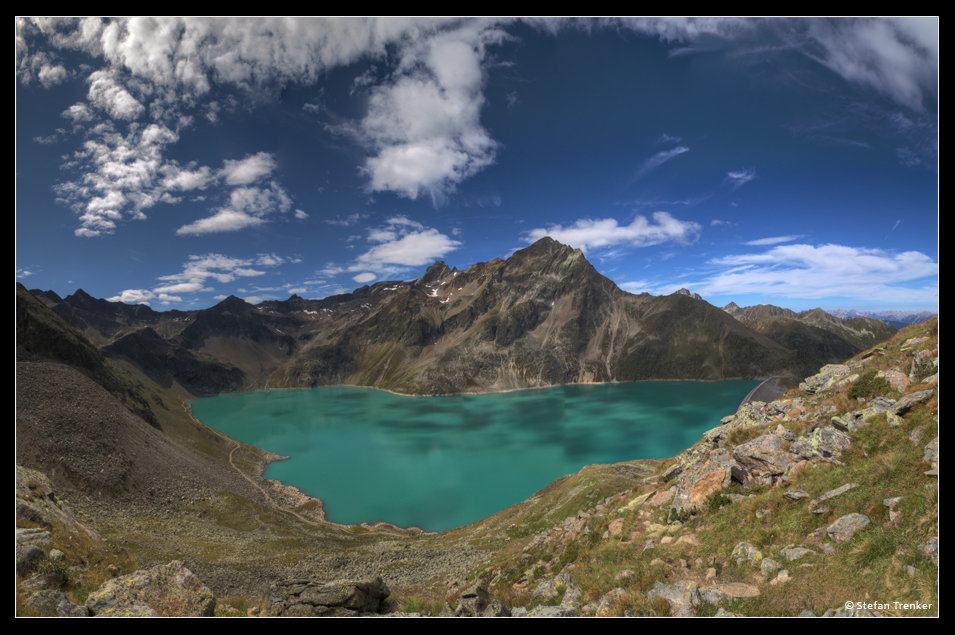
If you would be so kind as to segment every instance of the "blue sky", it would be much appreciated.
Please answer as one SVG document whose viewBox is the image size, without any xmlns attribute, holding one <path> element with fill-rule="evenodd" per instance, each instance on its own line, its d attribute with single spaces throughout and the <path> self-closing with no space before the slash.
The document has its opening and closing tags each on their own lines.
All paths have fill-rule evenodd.
<svg viewBox="0 0 955 635">
<path fill-rule="evenodd" d="M 627 291 L 666 295 L 684 286 L 715 305 L 770 303 L 794 309 L 938 309 L 938 19 L 632 19 L 628 20 L 478 19 L 19 19 L 16 38 L 16 275 L 25 286 L 68 294 L 80 288 L 97 297 L 150 304 L 155 310 L 204 308 L 231 294 L 250 300 L 323 297 L 382 280 L 413 280 L 437 259 L 459 268 L 509 254 L 546 235 L 583 250 L 596 268 Z"/>
</svg>

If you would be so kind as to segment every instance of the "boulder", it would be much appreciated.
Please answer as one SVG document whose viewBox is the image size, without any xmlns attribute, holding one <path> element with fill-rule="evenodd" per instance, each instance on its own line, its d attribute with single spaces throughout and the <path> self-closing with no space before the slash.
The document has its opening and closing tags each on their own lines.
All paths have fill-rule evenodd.
<svg viewBox="0 0 955 635">
<path fill-rule="evenodd" d="M 695 617 L 695 609 L 702 602 L 701 594 L 697 583 L 689 580 L 684 580 L 671 584 L 655 583 L 653 588 L 648 594 L 648 600 L 662 599 L 668 604 L 671 616 L 678 617 Z"/>
<path fill-rule="evenodd" d="M 849 514 L 838 519 L 828 526 L 827 531 L 830 536 L 838 543 L 846 543 L 857 532 L 867 527 L 870 523 L 870 519 L 866 515 L 854 513 L 856 514 Z"/>
<path fill-rule="evenodd" d="M 214 616 L 216 600 L 212 592 L 180 561 L 173 561 L 166 565 L 160 565 L 107 581 L 99 589 L 88 596 L 86 605 L 92 616 Z"/>
<path fill-rule="evenodd" d="M 382 601 L 391 594 L 381 577 L 366 581 L 342 581 L 323 583 L 305 579 L 284 579 L 273 582 L 270 586 L 268 605 L 268 615 L 273 616 L 356 616 L 364 614 L 374 614 L 378 612 Z"/>
</svg>

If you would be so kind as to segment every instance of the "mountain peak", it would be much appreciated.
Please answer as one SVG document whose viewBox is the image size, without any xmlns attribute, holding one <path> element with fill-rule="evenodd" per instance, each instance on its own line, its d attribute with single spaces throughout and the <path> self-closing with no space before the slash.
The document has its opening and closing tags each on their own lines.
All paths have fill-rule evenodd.
<svg viewBox="0 0 955 635">
<path fill-rule="evenodd" d="M 682 288 L 677 291 L 673 293 L 675 294 L 684 295 L 692 298 L 698 300 L 704 300 L 700 295 L 695 293 L 691 293 L 688 289 Z"/>
</svg>

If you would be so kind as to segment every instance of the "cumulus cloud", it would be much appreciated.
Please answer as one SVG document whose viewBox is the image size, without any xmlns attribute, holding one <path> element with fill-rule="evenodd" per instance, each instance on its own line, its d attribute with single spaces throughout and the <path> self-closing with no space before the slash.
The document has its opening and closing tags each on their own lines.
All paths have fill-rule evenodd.
<svg viewBox="0 0 955 635">
<path fill-rule="evenodd" d="M 251 184 L 272 173 L 276 166 L 275 158 L 270 153 L 261 152 L 241 160 L 226 160 L 220 174 L 225 180 L 228 185 L 238 186 Z"/>
<path fill-rule="evenodd" d="M 108 71 L 96 71 L 88 79 L 90 86 L 87 97 L 94 106 L 105 111 L 112 117 L 116 119 L 129 120 L 137 119 L 145 110 L 143 106 L 126 88 L 116 81 L 114 74 Z"/>
<path fill-rule="evenodd" d="M 847 297 L 888 303 L 937 301 L 938 264 L 921 252 L 895 252 L 830 244 L 816 246 L 796 244 L 775 247 L 763 253 L 733 255 L 715 259 L 709 264 L 721 270 L 703 281 L 692 283 L 697 292 L 705 296 L 714 295 L 737 296 L 744 294 L 772 295 L 791 298 Z"/>
<path fill-rule="evenodd" d="M 394 266 L 404 267 L 419 266 L 430 264 L 458 248 L 462 244 L 433 228 L 429 228 L 404 216 L 396 216 L 387 220 L 384 226 L 370 230 L 368 238 L 369 242 L 379 243 L 357 258 L 354 264 L 349 267 L 350 271 L 372 270 L 380 272 Z"/>
<path fill-rule="evenodd" d="M 155 294 L 147 290 L 137 289 L 130 289 L 124 291 L 117 295 L 105 299 L 111 302 L 121 302 L 131 304 L 149 304 L 148 300 L 155 298 Z"/>
<path fill-rule="evenodd" d="M 697 223 L 678 220 L 666 212 L 654 212 L 653 221 L 649 221 L 643 216 L 637 215 L 629 226 L 620 226 L 616 219 L 581 219 L 568 226 L 553 225 L 546 229 L 542 228 L 533 229 L 525 234 L 524 241 L 532 243 L 547 235 L 561 243 L 585 250 L 627 244 L 637 247 L 644 247 L 668 242 L 689 243 L 695 240 L 701 228 Z"/>
<path fill-rule="evenodd" d="M 498 145 L 480 124 L 480 111 L 484 101 L 485 74 L 482 64 L 487 46 L 502 40 L 505 36 L 501 31 L 466 22 L 462 27 L 421 40 L 405 48 L 399 67 L 403 72 L 390 82 L 372 89 L 367 116 L 360 122 L 359 134 L 375 154 L 366 160 L 363 171 L 370 178 L 370 191 L 391 191 L 412 199 L 426 193 L 436 202 L 441 195 L 454 190 L 457 184 L 493 163 Z"/>
</svg>

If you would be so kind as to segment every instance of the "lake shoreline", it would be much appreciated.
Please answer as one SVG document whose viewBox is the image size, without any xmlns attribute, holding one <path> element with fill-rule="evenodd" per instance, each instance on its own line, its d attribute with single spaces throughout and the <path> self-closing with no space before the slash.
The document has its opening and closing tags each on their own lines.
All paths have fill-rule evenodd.
<svg viewBox="0 0 955 635">
<path fill-rule="evenodd" d="M 550 392 L 523 390 L 445 395 L 450 400 L 400 400 L 404 395 L 380 389 L 357 395 L 365 386 L 340 385 L 323 387 L 312 396 L 293 389 L 273 389 L 223 395 L 224 405 L 209 404 L 202 417 L 211 428 L 244 443 L 304 461 L 304 465 L 274 465 L 261 476 L 293 487 L 314 502 L 308 515 L 314 518 L 319 500 L 326 513 L 325 522 L 344 527 L 375 527 L 381 521 L 393 527 L 417 527 L 429 534 L 463 526 L 522 500 L 506 498 L 508 493 L 533 493 L 559 477 L 579 471 L 583 466 L 671 456 L 696 441 L 722 417 L 736 412 L 741 397 L 760 385 L 774 383 L 771 379 L 760 384 L 754 380 L 615 382 L 545 386 Z M 483 484 L 464 495 L 451 490 L 451 483 Z M 363 519 L 354 509 L 368 505 L 372 510 Z M 308 456 L 306 448 L 314 448 L 319 454 Z M 306 472 L 306 481 L 291 472 Z M 720 388 L 725 383 L 745 386 Z M 478 508 L 480 516 L 466 516 Z"/>
</svg>

